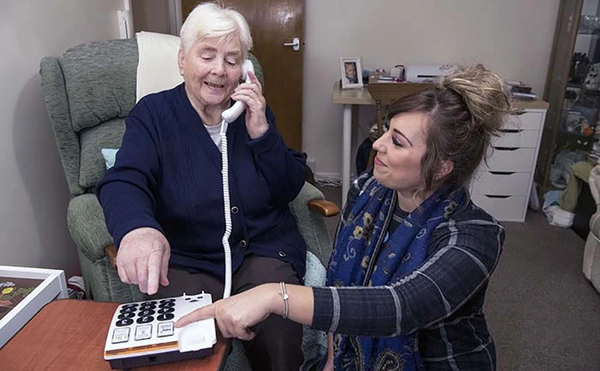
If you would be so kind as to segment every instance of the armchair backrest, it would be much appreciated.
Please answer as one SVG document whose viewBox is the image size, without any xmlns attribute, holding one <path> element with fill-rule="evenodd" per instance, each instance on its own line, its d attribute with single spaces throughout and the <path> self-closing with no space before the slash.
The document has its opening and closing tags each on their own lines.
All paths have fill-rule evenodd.
<svg viewBox="0 0 600 371">
<path fill-rule="evenodd" d="M 125 128 L 124 119 L 136 102 L 136 74 L 138 62 L 138 48 L 136 39 L 126 39 L 95 42 L 79 45 L 69 49 L 60 57 L 46 57 L 41 60 L 40 71 L 42 83 L 42 91 L 50 117 L 70 192 L 74 196 L 92 191 L 105 172 L 105 163 L 101 153 L 101 148 L 119 148 Z M 253 61 L 259 80 L 263 81 L 262 68 L 254 56 L 249 54 L 249 58 Z"/>
</svg>

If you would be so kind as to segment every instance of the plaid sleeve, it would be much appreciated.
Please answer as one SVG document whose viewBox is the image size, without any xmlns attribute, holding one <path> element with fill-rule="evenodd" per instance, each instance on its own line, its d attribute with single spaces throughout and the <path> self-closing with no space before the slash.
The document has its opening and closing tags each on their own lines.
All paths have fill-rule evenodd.
<svg viewBox="0 0 600 371">
<path fill-rule="evenodd" d="M 480 209 L 471 205 L 468 209 L 446 222 L 439 225 L 432 235 L 429 256 L 420 268 L 390 286 L 378 287 L 361 287 L 323 288 L 314 290 L 314 308 L 313 327 L 321 330 L 352 335 L 375 336 L 392 336 L 411 333 L 421 328 L 427 327 L 451 315 L 466 302 L 487 283 L 498 262 L 504 237 L 504 229 L 500 224 Z"/>
</svg>

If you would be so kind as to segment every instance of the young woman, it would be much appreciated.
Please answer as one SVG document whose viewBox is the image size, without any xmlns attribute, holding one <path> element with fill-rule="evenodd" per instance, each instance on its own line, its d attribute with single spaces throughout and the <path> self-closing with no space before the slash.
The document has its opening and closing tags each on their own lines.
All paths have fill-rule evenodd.
<svg viewBox="0 0 600 371">
<path fill-rule="evenodd" d="M 215 317 L 223 335 L 245 339 L 253 338 L 252 326 L 274 313 L 331 333 L 330 350 L 325 370 L 494 370 L 496 366 L 495 350 L 482 309 L 488 281 L 498 262 L 504 237 L 504 229 L 496 220 L 471 202 L 467 190 L 469 181 L 485 155 L 492 137 L 501 126 L 505 114 L 510 112 L 511 107 L 501 78 L 478 65 L 468 68 L 460 68 L 442 78 L 436 86 L 400 100 L 389 109 L 390 127 L 372 146 L 377 152 L 373 170 L 359 177 L 351 190 L 338 228 L 336 241 L 328 269 L 328 288 L 314 288 L 281 284 L 268 284 L 200 309 L 181 319 L 176 325 L 181 326 L 198 319 Z"/>
</svg>

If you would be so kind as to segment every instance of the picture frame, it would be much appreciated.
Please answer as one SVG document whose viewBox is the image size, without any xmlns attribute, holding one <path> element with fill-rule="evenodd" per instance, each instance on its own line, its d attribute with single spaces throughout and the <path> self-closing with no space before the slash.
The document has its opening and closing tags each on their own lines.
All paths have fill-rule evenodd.
<svg viewBox="0 0 600 371">
<path fill-rule="evenodd" d="M 341 83 L 342 89 L 354 89 L 363 87 L 363 81 L 361 61 L 360 57 L 340 57 L 340 63 Z"/>
<path fill-rule="evenodd" d="M 57 298 L 62 299 L 68 299 L 68 290 L 64 272 L 63 270 L 7 266 L 0 266 L 0 283 L 5 284 L 0 290 L 3 293 L 0 299 L 6 296 L 11 287 L 17 289 L 20 284 L 12 285 L 8 283 L 13 281 L 26 284 L 24 285 L 28 287 L 27 294 L 15 299 L 8 311 L 0 319 L 0 349 L 5 345 L 43 306 Z"/>
</svg>

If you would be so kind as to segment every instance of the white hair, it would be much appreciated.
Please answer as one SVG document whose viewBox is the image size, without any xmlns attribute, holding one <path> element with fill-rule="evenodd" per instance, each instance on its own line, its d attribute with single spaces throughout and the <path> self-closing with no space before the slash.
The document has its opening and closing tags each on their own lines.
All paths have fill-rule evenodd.
<svg viewBox="0 0 600 371">
<path fill-rule="evenodd" d="M 195 41 L 210 38 L 218 38 L 223 42 L 239 42 L 243 57 L 247 58 L 247 53 L 252 47 L 253 43 L 249 27 L 244 17 L 238 12 L 230 8 L 225 8 L 214 3 L 201 3 L 192 10 L 183 24 L 180 32 L 181 40 L 181 49 L 185 52 L 190 48 Z"/>
</svg>

